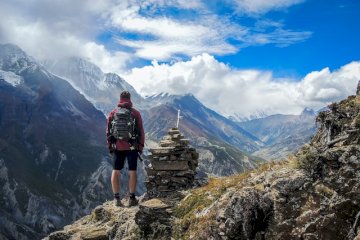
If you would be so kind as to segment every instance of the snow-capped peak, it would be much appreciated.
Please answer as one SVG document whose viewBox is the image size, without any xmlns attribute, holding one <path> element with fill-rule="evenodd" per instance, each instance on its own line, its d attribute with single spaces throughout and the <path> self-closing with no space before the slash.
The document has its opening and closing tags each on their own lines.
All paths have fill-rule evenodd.
<svg viewBox="0 0 360 240">
<path fill-rule="evenodd" d="M 28 56 L 24 51 L 17 46 L 12 44 L 0 44 L 0 69 L 5 70 L 3 71 L 19 72 L 27 67 L 32 65 L 37 62 L 33 59 L 34 58 Z"/>
</svg>

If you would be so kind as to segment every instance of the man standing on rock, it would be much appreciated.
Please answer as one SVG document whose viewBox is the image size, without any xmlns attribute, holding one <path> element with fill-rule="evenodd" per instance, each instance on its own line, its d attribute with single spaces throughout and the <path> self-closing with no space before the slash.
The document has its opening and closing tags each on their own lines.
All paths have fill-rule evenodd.
<svg viewBox="0 0 360 240">
<path fill-rule="evenodd" d="M 137 160 L 143 149 L 145 139 L 143 126 L 140 112 L 132 107 L 131 96 L 128 91 L 123 91 L 120 95 L 120 100 L 116 108 L 109 114 L 106 135 L 107 133 L 107 140 L 110 154 L 113 154 L 113 169 L 111 178 L 112 188 L 114 195 L 115 206 L 123 206 L 120 197 L 120 171 L 124 166 L 125 160 L 127 160 L 129 171 L 129 201 L 128 206 L 133 206 L 137 205 L 138 201 L 135 196 L 136 185 L 137 181 Z"/>
</svg>

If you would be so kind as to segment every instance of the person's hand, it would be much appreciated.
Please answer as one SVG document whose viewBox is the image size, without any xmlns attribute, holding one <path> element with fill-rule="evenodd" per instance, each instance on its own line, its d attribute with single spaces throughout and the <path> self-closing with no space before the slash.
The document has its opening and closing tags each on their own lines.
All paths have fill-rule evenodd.
<svg viewBox="0 0 360 240">
<path fill-rule="evenodd" d="M 114 150 L 111 143 L 109 144 L 108 145 L 108 149 L 110 154 L 111 154 L 115 151 Z"/>
<path fill-rule="evenodd" d="M 113 144 L 111 143 L 116 143 L 116 138 L 113 136 L 109 136 L 107 139 L 108 143 Z"/>
</svg>

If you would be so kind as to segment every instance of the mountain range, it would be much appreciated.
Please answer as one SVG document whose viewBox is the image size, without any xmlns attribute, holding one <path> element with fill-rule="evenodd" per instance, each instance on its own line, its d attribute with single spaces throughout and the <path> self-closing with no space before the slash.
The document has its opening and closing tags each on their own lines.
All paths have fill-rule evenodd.
<svg viewBox="0 0 360 240">
<path fill-rule="evenodd" d="M 242 122 L 239 122 L 238 125 L 258 138 L 264 143 L 264 147 L 261 149 L 254 152 L 254 155 L 267 159 L 279 160 L 285 158 L 288 154 L 296 151 L 303 145 L 309 141 L 316 130 L 315 120 L 317 113 L 311 109 L 305 108 L 300 115 L 288 115 L 278 114 Z"/>
<path fill-rule="evenodd" d="M 105 134 L 106 116 L 116 105 L 121 91 L 126 90 L 130 91 L 136 108 L 140 110 L 143 116 L 147 142 L 145 154 L 148 148 L 155 146 L 168 129 L 175 126 L 178 110 L 181 110 L 180 130 L 190 141 L 200 154 L 199 163 L 199 170 L 211 175 L 226 176 L 252 169 L 269 156 L 275 156 L 265 150 L 279 146 L 285 148 L 292 142 L 284 139 L 292 139 L 294 144 L 280 151 L 285 155 L 308 139 L 314 129 L 313 116 L 302 114 L 298 116 L 288 116 L 276 115 L 239 123 L 225 117 L 206 107 L 191 94 L 181 95 L 160 94 L 144 98 L 130 85 L 115 73 L 103 73 L 99 67 L 83 59 L 73 57 L 60 60 L 48 60 L 41 63 L 29 56 L 17 46 L 9 44 L 0 44 L 0 188 L 2 189 L 0 199 L 0 237 L 7 239 L 37 239 L 87 213 L 95 206 L 111 197 L 110 181 L 111 161 L 106 149 Z M 145 191 L 143 181 L 145 177 L 144 164 L 139 164 L 139 185 L 137 189 L 138 195 Z M 122 174 L 124 182 L 127 174 Z M 295 125 L 297 130 L 291 131 Z"/>
</svg>

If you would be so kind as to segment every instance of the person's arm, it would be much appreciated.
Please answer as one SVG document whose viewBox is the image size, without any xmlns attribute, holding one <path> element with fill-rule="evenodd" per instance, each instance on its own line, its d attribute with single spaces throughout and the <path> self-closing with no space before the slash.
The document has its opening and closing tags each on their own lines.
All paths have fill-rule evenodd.
<svg viewBox="0 0 360 240">
<path fill-rule="evenodd" d="M 111 126 L 111 122 L 113 119 L 114 112 L 112 110 L 112 113 L 111 111 L 107 120 L 106 137 L 108 145 L 108 148 L 111 153 L 112 151 L 112 146 L 111 146 L 113 142 L 113 137 L 110 132 Z"/>
<path fill-rule="evenodd" d="M 138 142 L 139 140 L 138 145 L 139 143 L 138 149 L 141 153 L 142 152 L 144 147 L 145 141 L 145 135 L 143 125 L 141 114 L 139 112 L 138 116 L 137 123 L 138 126 L 137 126 L 139 130 L 139 137 Z"/>
</svg>

